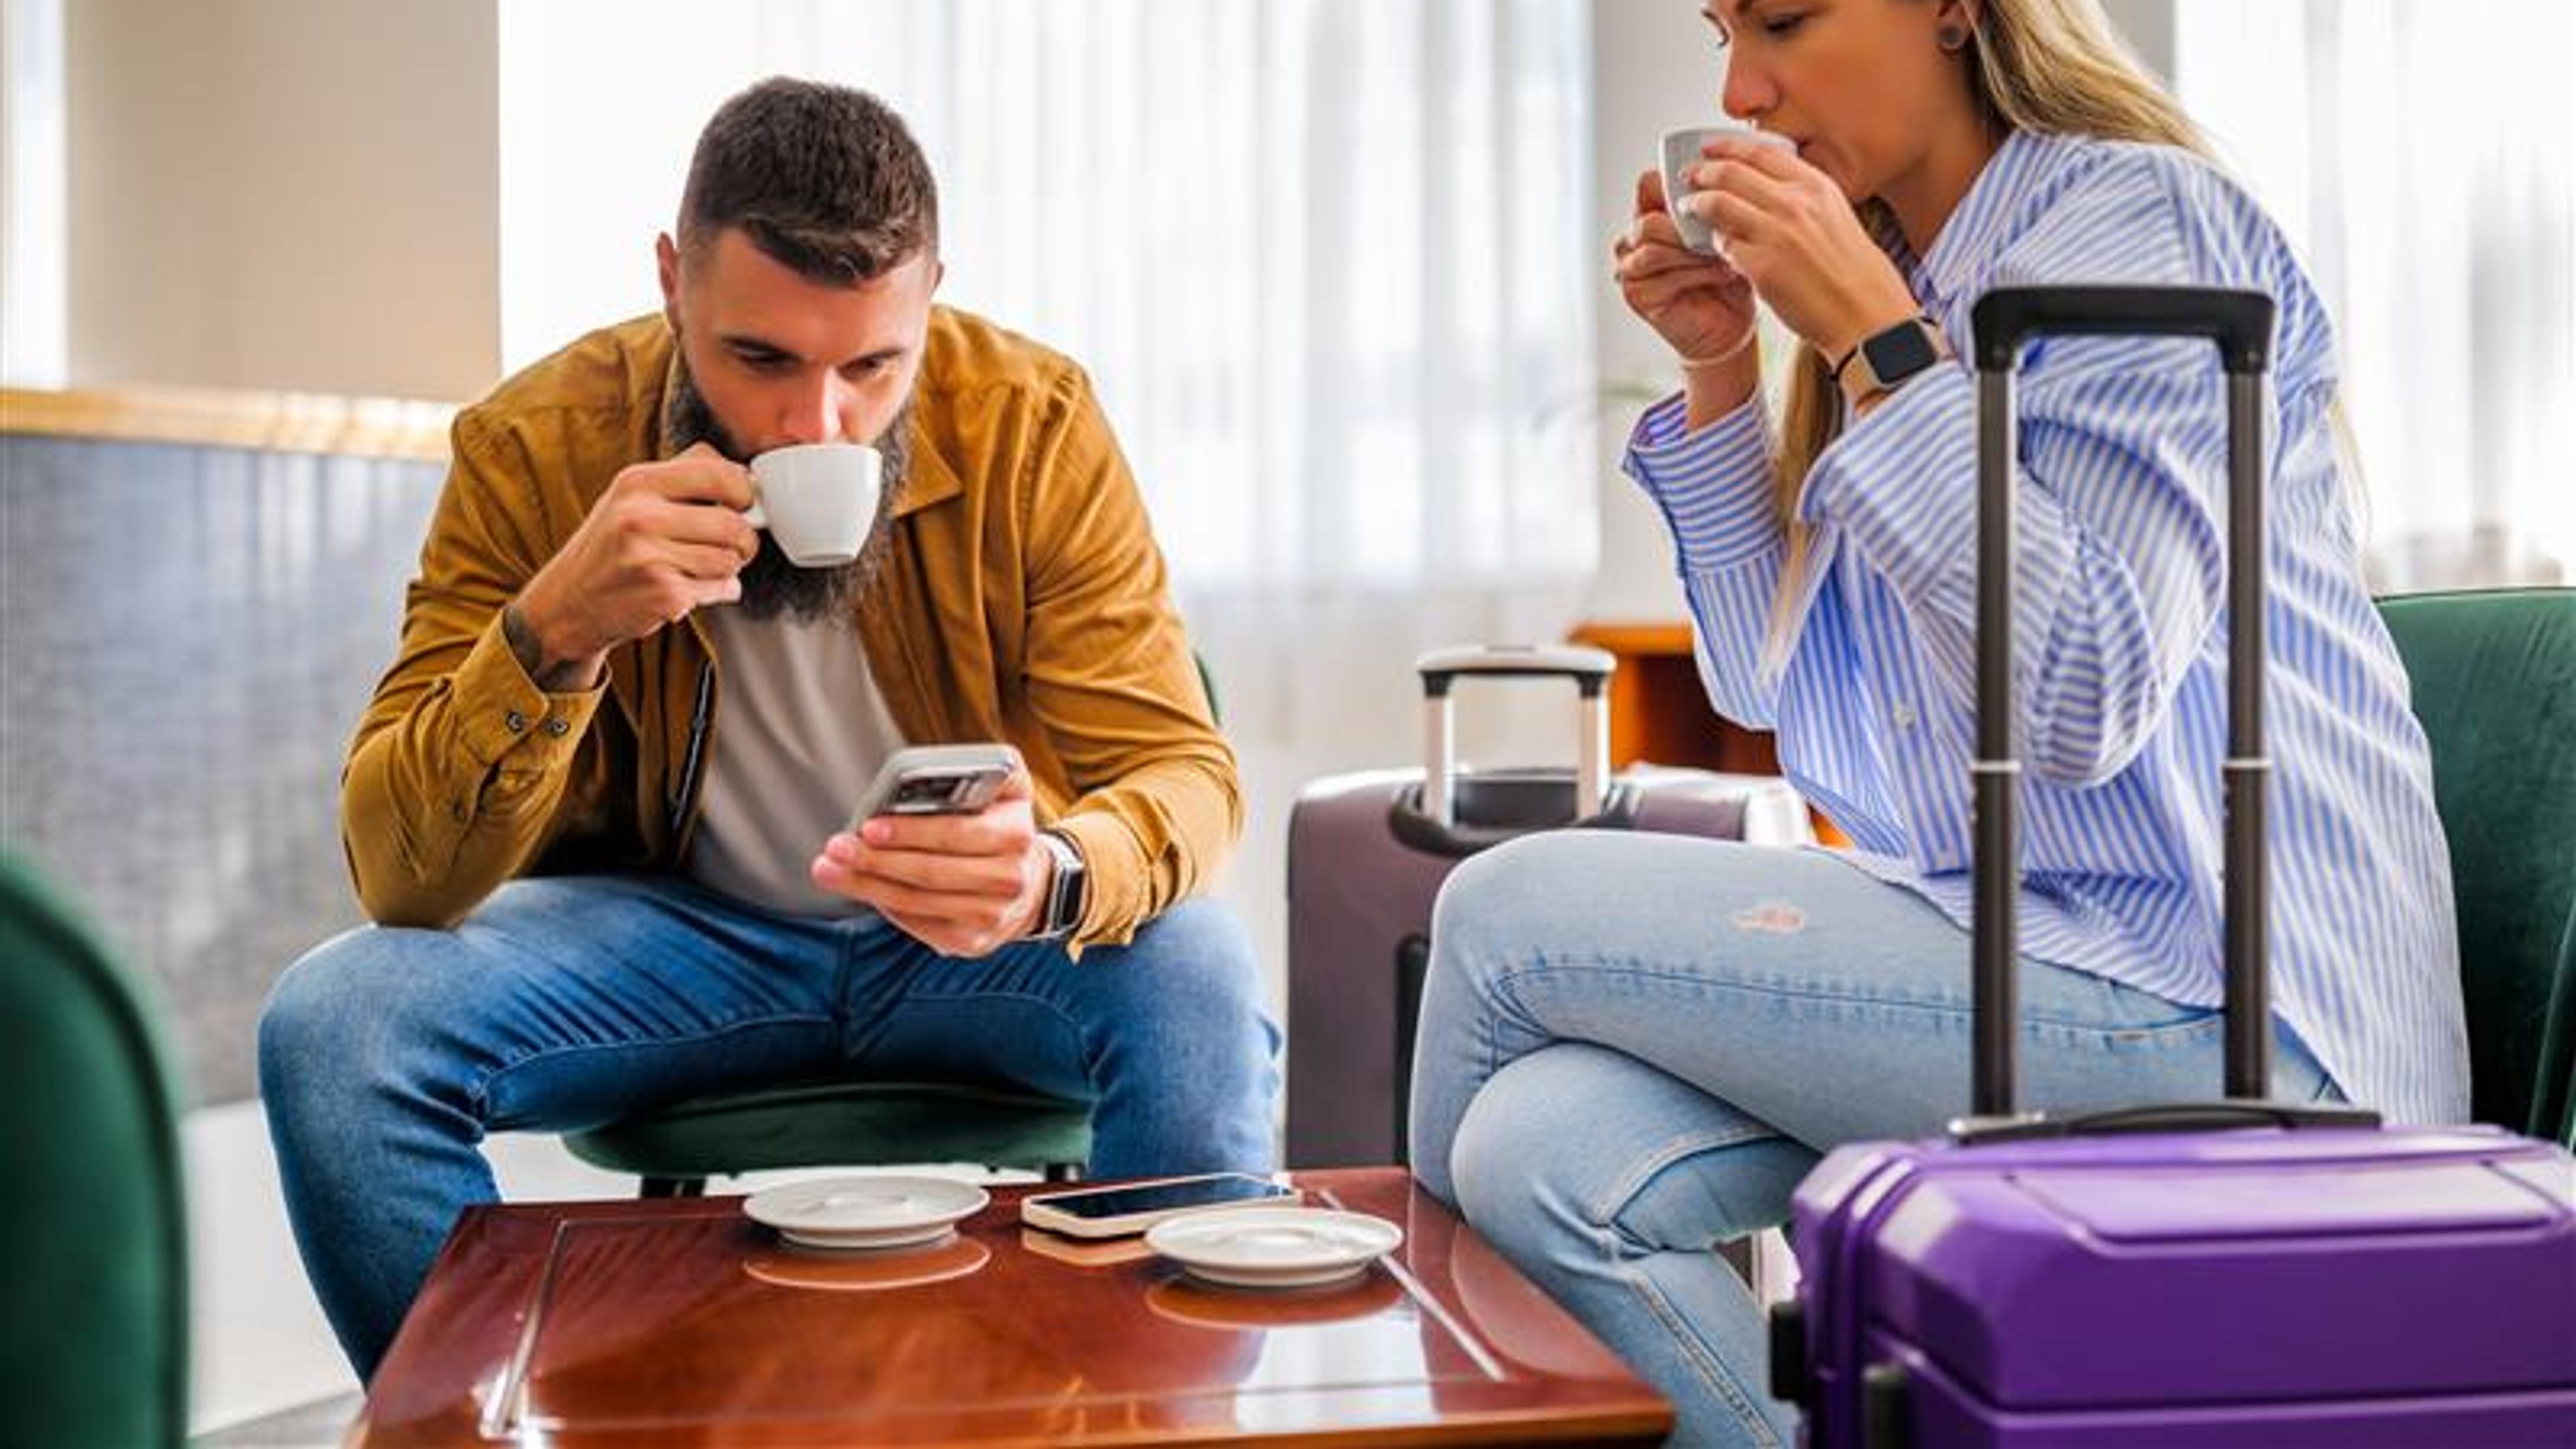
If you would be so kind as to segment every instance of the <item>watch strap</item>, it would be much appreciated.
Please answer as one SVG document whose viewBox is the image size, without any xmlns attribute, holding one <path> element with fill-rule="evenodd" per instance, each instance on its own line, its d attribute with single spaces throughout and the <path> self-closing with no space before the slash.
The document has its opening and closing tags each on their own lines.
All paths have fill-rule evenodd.
<svg viewBox="0 0 2576 1449">
<path fill-rule="evenodd" d="M 1078 848 L 1063 833 L 1043 828 L 1038 833 L 1038 841 L 1052 857 L 1053 869 L 1038 923 L 1028 939 L 1056 939 L 1069 935 L 1080 923 L 1087 894 L 1085 887 L 1086 868 Z"/>
</svg>

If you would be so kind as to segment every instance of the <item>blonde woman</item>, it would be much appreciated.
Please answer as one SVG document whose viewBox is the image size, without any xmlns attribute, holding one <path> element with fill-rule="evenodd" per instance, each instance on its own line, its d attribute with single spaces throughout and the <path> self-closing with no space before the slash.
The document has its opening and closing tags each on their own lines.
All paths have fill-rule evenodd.
<svg viewBox="0 0 2576 1449">
<path fill-rule="evenodd" d="M 2203 157 L 2190 124 L 2117 45 L 2093 0 L 1715 0 L 1705 12 L 1724 52 L 1723 109 L 1796 145 L 1714 142 L 1684 202 L 1724 240 L 1720 257 L 1685 251 L 1651 172 L 1613 254 L 1626 301 L 1677 353 L 1685 387 L 1641 420 L 1627 464 L 1670 523 L 1710 697 L 1729 718 L 1777 731 L 1784 768 L 1854 837 L 1847 852 L 1785 852 L 1619 832 L 1558 832 L 1498 850 L 1462 866 L 1439 901 L 1412 1105 L 1415 1171 L 1679 1405 L 1682 1443 L 1782 1443 L 1793 1413 L 1767 1396 L 1757 1308 L 1709 1249 L 1778 1221 L 1819 1150 L 1853 1138 L 1924 1135 L 1967 1107 L 1974 433 L 1968 309 L 1993 285 L 2098 281 L 2255 287 L 2280 303 L 2268 455 L 2275 1092 L 2360 1100 L 2404 1121 L 2461 1119 L 2469 1087 L 2446 855 L 2404 677 L 2359 576 L 2353 494 L 2335 448 L 2333 338 L 2313 288 L 2266 215 Z M 2215 358 L 2199 343 L 2081 339 L 2038 343 L 2025 357 L 2016 618 L 2024 828 L 2022 1077 L 2028 1100 L 2065 1109 L 2213 1093 L 2219 1081 L 2223 410 Z M 1787 413 L 1776 428 L 1758 396 L 1757 300 L 1798 339 Z"/>
</svg>

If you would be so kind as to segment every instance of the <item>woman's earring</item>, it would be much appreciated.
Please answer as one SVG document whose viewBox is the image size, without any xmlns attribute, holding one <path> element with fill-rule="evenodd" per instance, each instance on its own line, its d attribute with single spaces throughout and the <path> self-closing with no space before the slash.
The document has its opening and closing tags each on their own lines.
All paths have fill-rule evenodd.
<svg viewBox="0 0 2576 1449">
<path fill-rule="evenodd" d="M 1936 39 L 1939 46 L 1944 52 L 1958 52 L 1966 42 L 1966 33 L 1961 27 L 1954 25 L 1942 25 L 1936 32 Z"/>
</svg>

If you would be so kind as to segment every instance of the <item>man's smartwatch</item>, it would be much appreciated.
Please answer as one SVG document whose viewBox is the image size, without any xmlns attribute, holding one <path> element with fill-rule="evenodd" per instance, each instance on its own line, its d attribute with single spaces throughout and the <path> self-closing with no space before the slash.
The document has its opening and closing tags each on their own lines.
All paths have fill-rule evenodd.
<svg viewBox="0 0 2576 1449">
<path fill-rule="evenodd" d="M 1053 830 L 1040 830 L 1035 837 L 1053 858 L 1052 878 L 1038 922 L 1028 939 L 1041 940 L 1061 938 L 1070 934 L 1080 922 L 1086 897 L 1084 862 L 1079 851 L 1067 837 Z"/>
<path fill-rule="evenodd" d="M 1919 315 L 1869 335 L 1834 365 L 1833 378 L 1854 397 L 1865 398 L 1872 393 L 1892 390 L 1899 384 L 1936 364 L 1942 355 L 1942 336 L 1930 318 Z M 1857 364 L 1860 376 L 1847 382 L 1843 373 Z"/>
</svg>

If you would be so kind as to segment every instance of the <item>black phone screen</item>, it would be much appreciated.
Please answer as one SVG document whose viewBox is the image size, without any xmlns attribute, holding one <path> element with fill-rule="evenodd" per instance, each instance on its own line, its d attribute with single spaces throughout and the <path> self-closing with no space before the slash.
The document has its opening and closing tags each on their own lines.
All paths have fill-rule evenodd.
<svg viewBox="0 0 2576 1449">
<path fill-rule="evenodd" d="M 965 770 L 932 772 L 905 776 L 897 782 L 885 808 L 896 813 L 925 813 L 968 808 L 983 783 L 977 771 Z"/>
<path fill-rule="evenodd" d="M 1051 1196 L 1043 1199 L 1049 1206 L 1068 1215 L 1087 1220 L 1099 1220 L 1135 1214 L 1293 1196 L 1293 1189 L 1246 1175 L 1187 1180 Z"/>
</svg>

